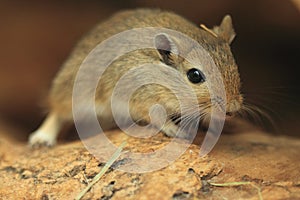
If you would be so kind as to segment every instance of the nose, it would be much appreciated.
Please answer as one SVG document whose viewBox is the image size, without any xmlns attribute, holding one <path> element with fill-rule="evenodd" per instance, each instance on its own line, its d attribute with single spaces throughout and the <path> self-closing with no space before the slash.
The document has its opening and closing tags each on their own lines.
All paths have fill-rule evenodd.
<svg viewBox="0 0 300 200">
<path fill-rule="evenodd" d="M 241 102 L 238 100 L 231 100 L 231 101 L 227 103 L 226 110 L 226 116 L 228 113 L 228 116 L 231 116 L 234 112 L 238 111 L 241 107 Z"/>
</svg>

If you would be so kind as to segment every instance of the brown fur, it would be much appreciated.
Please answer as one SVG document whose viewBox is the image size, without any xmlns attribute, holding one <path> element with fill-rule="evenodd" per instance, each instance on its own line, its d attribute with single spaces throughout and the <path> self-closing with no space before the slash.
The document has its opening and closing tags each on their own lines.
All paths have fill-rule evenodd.
<svg viewBox="0 0 300 200">
<path fill-rule="evenodd" d="M 233 112 L 239 109 L 242 102 L 242 98 L 240 94 L 240 80 L 237 66 L 230 49 L 230 45 L 235 35 L 230 17 L 226 16 L 220 26 L 211 30 L 216 34 L 213 34 L 209 31 L 205 30 L 174 13 L 165 11 L 148 9 L 139 9 L 135 10 L 125 11 L 116 14 L 107 20 L 99 24 L 84 37 L 76 46 L 70 56 L 63 65 L 53 82 L 49 95 L 49 111 L 55 113 L 63 120 L 72 120 L 72 91 L 76 74 L 81 64 L 85 58 L 93 48 L 104 40 L 120 32 L 134 28 L 151 27 L 162 27 L 175 30 L 185 34 L 195 40 L 208 52 L 213 59 L 222 75 L 227 97 L 227 103 L 226 107 L 228 112 Z M 140 65 L 144 63 L 161 63 L 161 59 L 156 50 L 138 50 L 123 56 L 114 62 L 103 75 L 96 93 L 96 105 L 106 104 L 110 100 L 110 96 L 115 85 L 118 80 L 123 74 L 134 66 Z M 149 121 L 149 109 L 155 102 L 165 106 L 169 115 L 180 112 L 180 107 L 175 95 L 162 86 L 154 85 L 147 85 L 135 92 L 130 102 L 131 114 L 134 120 L 140 120 Z M 186 71 L 192 67 L 186 60 L 174 57 L 173 60 L 175 68 L 181 73 L 188 84 L 195 89 L 199 102 L 206 102 L 210 101 L 209 93 L 205 84 L 200 85 L 196 85 L 189 82 L 186 76 Z M 193 57 L 193 49 L 187 49 L 189 55 Z M 108 107 L 106 112 L 110 112 Z M 101 116 L 102 112 L 97 114 Z M 107 117 L 111 117 L 109 113 Z M 218 88 L 218 85 L 213 86 Z M 178 46 L 183 45 L 179 43 Z"/>
</svg>

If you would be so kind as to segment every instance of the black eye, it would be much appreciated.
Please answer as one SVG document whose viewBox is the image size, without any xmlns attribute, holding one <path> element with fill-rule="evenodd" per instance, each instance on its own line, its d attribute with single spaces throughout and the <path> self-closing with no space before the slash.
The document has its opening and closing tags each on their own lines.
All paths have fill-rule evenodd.
<svg viewBox="0 0 300 200">
<path fill-rule="evenodd" d="M 187 73 L 187 76 L 188 78 L 191 82 L 196 84 L 197 83 L 201 83 L 205 82 L 205 77 L 203 73 L 199 70 L 195 68 L 190 69 Z"/>
</svg>

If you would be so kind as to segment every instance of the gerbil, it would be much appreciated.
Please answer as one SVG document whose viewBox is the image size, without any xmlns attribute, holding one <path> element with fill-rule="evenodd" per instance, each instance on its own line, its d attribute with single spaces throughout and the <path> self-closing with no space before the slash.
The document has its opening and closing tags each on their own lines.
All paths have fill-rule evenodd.
<svg viewBox="0 0 300 200">
<path fill-rule="evenodd" d="M 237 66 L 230 49 L 230 45 L 235 36 L 230 15 L 225 16 L 221 24 L 211 29 L 201 28 L 178 15 L 171 12 L 148 9 L 136 9 L 138 10 L 124 11 L 116 14 L 106 21 L 99 24 L 86 35 L 77 45 L 58 73 L 53 82 L 48 98 L 49 114 L 39 129 L 30 135 L 29 140 L 30 145 L 54 145 L 58 134 L 65 122 L 72 121 L 72 94 L 75 77 L 78 70 L 81 64 L 90 51 L 98 44 L 104 40 L 120 32 L 134 28 L 149 27 L 162 27 L 174 30 L 185 34 L 198 42 L 204 49 L 208 51 L 213 59 L 222 75 L 227 97 L 226 112 L 233 113 L 241 108 L 243 100 L 240 90 L 240 80 Z M 199 101 L 210 102 L 210 97 L 206 87 L 202 82 L 206 82 L 204 76 L 197 66 L 192 66 L 184 60 L 178 58 L 170 51 L 161 51 L 158 46 L 162 43 L 170 48 L 180 48 L 180 44 L 174 43 L 171 38 L 166 35 L 161 35 L 155 40 L 157 49 L 151 50 L 147 53 L 141 50 L 130 53 L 120 58 L 111 65 L 102 77 L 105 87 L 97 88 L 96 99 L 96 107 L 100 107 L 103 109 L 96 109 L 98 117 L 112 118 L 110 107 L 110 96 L 114 86 L 123 73 L 127 71 L 133 66 L 149 62 L 165 65 L 167 67 L 173 67 L 181 72 L 187 82 L 197 93 L 197 97 Z M 131 112 L 131 117 L 135 120 L 141 120 L 145 122 L 149 122 L 149 108 L 152 104 L 157 103 L 162 104 L 170 115 L 180 114 L 178 103 L 176 97 L 165 91 L 162 87 L 151 85 L 144 88 L 142 92 L 138 92 L 132 97 Z M 177 124 L 169 118 L 162 130 L 167 136 L 175 136 Z"/>
</svg>

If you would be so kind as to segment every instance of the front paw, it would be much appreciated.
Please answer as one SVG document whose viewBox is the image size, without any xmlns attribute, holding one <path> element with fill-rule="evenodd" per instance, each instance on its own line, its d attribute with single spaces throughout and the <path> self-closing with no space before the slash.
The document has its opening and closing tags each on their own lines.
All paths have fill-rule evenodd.
<svg viewBox="0 0 300 200">
<path fill-rule="evenodd" d="M 37 131 L 32 133 L 29 137 L 29 144 L 31 147 L 35 147 L 48 146 L 48 147 L 53 146 L 56 144 L 56 137 L 52 135 L 42 131 L 37 130 Z"/>
<path fill-rule="evenodd" d="M 179 126 L 174 123 L 174 122 L 170 120 L 171 121 L 166 122 L 162 128 L 161 130 L 166 134 L 164 135 L 170 136 L 168 137 L 173 137 L 186 138 L 186 132 L 179 128 Z"/>
</svg>

